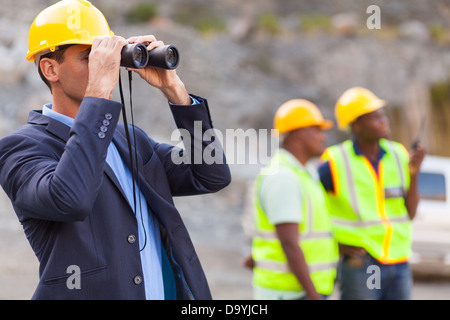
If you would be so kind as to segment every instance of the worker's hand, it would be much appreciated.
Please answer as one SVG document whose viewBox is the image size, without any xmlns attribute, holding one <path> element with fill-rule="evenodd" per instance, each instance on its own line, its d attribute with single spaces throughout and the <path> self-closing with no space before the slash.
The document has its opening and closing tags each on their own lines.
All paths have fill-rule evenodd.
<svg viewBox="0 0 450 320">
<path fill-rule="evenodd" d="M 149 66 L 142 69 L 134 69 L 128 68 L 128 70 L 132 70 L 136 72 L 146 81 L 151 85 L 161 90 L 169 101 L 174 104 L 187 105 L 191 105 L 191 99 L 188 94 L 183 83 L 177 75 L 175 70 L 169 70 Z M 144 36 L 135 36 L 127 39 L 129 43 L 142 43 L 147 45 L 147 50 L 150 51 L 158 47 L 164 46 L 163 42 L 158 40 L 152 35 L 146 35 Z"/>
<path fill-rule="evenodd" d="M 409 167 L 410 175 L 413 176 L 417 175 L 419 173 L 420 167 L 424 159 L 425 155 L 425 150 L 423 146 L 419 143 L 415 149 L 414 149 L 410 152 L 410 156 Z"/>
<path fill-rule="evenodd" d="M 323 297 L 318 293 L 314 289 L 314 292 L 308 293 L 307 291 L 306 296 L 307 300 L 323 300 Z"/>
<path fill-rule="evenodd" d="M 247 256 L 242 260 L 242 265 L 247 268 L 252 269 L 254 268 L 255 264 L 255 263 L 253 259 L 251 254 Z"/>
<path fill-rule="evenodd" d="M 89 70 L 89 77 L 87 86 L 85 96 L 93 96 L 107 99 L 111 99 L 112 93 L 118 81 L 120 69 L 121 49 L 128 43 L 123 37 L 117 36 L 110 37 L 99 37 L 94 39 L 89 56 L 89 62 L 88 66 Z"/>
<path fill-rule="evenodd" d="M 342 255 L 354 258 L 360 257 L 366 254 L 367 252 L 364 248 L 355 246 L 345 245 L 340 243 L 339 246 L 339 250 Z"/>
</svg>

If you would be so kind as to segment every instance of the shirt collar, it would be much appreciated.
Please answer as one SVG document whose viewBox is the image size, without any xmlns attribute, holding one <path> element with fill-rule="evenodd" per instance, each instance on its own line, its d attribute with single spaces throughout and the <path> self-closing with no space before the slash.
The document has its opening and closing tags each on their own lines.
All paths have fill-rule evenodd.
<svg viewBox="0 0 450 320">
<path fill-rule="evenodd" d="M 279 148 L 278 152 L 286 156 L 291 164 L 296 167 L 303 171 L 305 171 L 315 180 L 319 179 L 318 178 L 317 167 L 317 159 L 312 159 L 309 161 L 304 165 L 291 153 L 287 150 L 283 148 Z"/>
<path fill-rule="evenodd" d="M 47 104 L 43 106 L 42 114 L 46 116 L 54 119 L 68 126 L 68 127 L 72 127 L 74 120 L 74 119 L 70 117 L 57 112 L 53 110 L 52 109 L 52 104 Z"/>
<path fill-rule="evenodd" d="M 365 155 L 364 153 L 359 146 L 356 140 L 357 139 L 353 139 L 353 147 L 356 155 Z M 379 144 L 380 148 L 380 151 L 378 155 L 377 161 L 381 160 L 382 157 L 386 154 L 386 150 Z"/>
</svg>

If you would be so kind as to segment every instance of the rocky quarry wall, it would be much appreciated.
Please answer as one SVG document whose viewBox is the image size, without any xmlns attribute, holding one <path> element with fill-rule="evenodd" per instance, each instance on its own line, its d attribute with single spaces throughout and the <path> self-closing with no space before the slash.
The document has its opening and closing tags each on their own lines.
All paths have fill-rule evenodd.
<svg viewBox="0 0 450 320">
<path fill-rule="evenodd" d="M 190 92 L 208 98 L 215 127 L 224 134 L 227 129 L 270 129 L 274 112 L 282 102 L 292 98 L 310 99 L 321 108 L 326 117 L 334 119 L 334 105 L 341 92 L 353 86 L 368 87 L 388 102 L 393 118 L 392 128 L 396 139 L 409 144 L 413 138 L 422 117 L 431 112 L 430 85 L 449 82 L 450 58 L 449 44 L 450 2 L 442 0 L 340 1 L 272 1 L 268 0 L 248 1 L 227 0 L 215 1 L 186 1 L 176 0 L 154 1 L 156 12 L 145 22 L 130 22 L 126 15 L 142 1 L 93 0 L 92 3 L 102 9 L 115 33 L 126 37 L 139 34 L 153 34 L 165 42 L 175 44 L 181 52 L 181 63 L 177 71 Z M 38 108 L 51 101 L 51 95 L 40 79 L 33 64 L 25 61 L 28 28 L 36 13 L 56 1 L 29 0 L 26 7 L 20 1 L 2 0 L 0 17 L 0 136 L 7 134 L 26 121 L 29 110 Z M 242 223 L 248 203 L 249 188 L 262 163 L 232 164 L 233 181 L 231 186 L 215 195 L 176 199 L 196 242 L 232 248 L 244 254 L 248 251 L 248 240 Z M 159 141 L 169 142 L 175 126 L 166 102 L 160 93 L 146 86 L 136 75 L 133 81 L 133 98 L 136 123 Z M 369 30 L 366 25 L 367 15 L 366 10 L 371 3 L 381 7 L 381 29 Z M 238 142 L 244 150 L 258 150 L 257 140 L 247 139 Z M 339 142 L 347 136 L 333 129 L 329 135 L 328 144 Z M 431 144 L 432 133 L 427 133 L 424 138 Z M 11 211 L 10 205 L 6 203 L 2 210 Z M 119 100 L 118 92 L 113 98 Z"/>
</svg>

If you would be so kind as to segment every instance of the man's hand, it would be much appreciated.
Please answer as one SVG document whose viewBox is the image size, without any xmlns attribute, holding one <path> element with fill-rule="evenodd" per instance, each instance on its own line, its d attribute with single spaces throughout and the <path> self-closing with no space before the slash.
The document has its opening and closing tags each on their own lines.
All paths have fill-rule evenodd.
<svg viewBox="0 0 450 320">
<path fill-rule="evenodd" d="M 409 167 L 410 175 L 413 176 L 417 175 L 420 169 L 420 167 L 424 159 L 425 153 L 425 149 L 419 144 L 418 143 L 417 147 L 410 152 L 410 156 Z"/>
<path fill-rule="evenodd" d="M 161 90 L 162 92 L 171 103 L 182 105 L 191 105 L 191 100 L 187 92 L 183 83 L 177 75 L 175 70 L 168 70 L 149 66 L 143 69 L 128 69 L 136 72 L 147 82 L 151 85 Z M 146 35 L 144 36 L 137 36 L 127 39 L 129 43 L 142 43 L 147 45 L 147 50 L 150 51 L 158 47 L 164 46 L 163 42 L 158 40 L 152 35 Z"/>
<path fill-rule="evenodd" d="M 410 153 L 409 169 L 410 173 L 410 186 L 405 198 L 405 205 L 407 209 L 410 219 L 413 220 L 416 214 L 418 205 L 420 200 L 420 197 L 418 189 L 418 175 L 420 168 L 425 156 L 425 150 L 419 143 Z"/>
<path fill-rule="evenodd" d="M 251 254 L 249 254 L 249 255 L 245 257 L 242 261 L 242 265 L 247 268 L 252 269 L 255 267 L 255 263 Z"/>
<path fill-rule="evenodd" d="M 122 48 L 128 43 L 123 37 L 115 36 L 111 37 L 101 37 L 94 39 L 89 56 L 89 77 L 87 86 L 85 96 L 90 96 L 108 99 L 111 99 L 113 91 L 118 81 L 120 69 L 121 53 Z"/>
<path fill-rule="evenodd" d="M 302 250 L 299 244 L 299 227 L 298 223 L 282 223 L 276 225 L 276 233 L 287 259 L 288 266 L 299 282 L 302 286 L 306 294 L 307 300 L 320 300 L 322 299 L 321 295 L 317 292 L 310 276 L 309 269 Z"/>
<path fill-rule="evenodd" d="M 340 253 L 344 255 L 349 257 L 356 258 L 360 257 L 366 254 L 368 252 L 364 249 L 365 248 L 347 245 L 346 245 L 339 243 L 339 249 Z"/>
</svg>

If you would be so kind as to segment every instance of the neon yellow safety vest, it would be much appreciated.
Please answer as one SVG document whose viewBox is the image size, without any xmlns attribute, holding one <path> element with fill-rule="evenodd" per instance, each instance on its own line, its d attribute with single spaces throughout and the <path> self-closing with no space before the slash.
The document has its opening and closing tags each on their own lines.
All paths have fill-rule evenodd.
<svg viewBox="0 0 450 320">
<path fill-rule="evenodd" d="M 337 243 L 333 238 L 331 217 L 328 212 L 325 201 L 324 190 L 320 183 L 313 180 L 306 170 L 298 167 L 290 163 L 286 155 L 278 153 L 271 160 L 269 164 L 261 173 L 256 180 L 255 185 L 256 198 L 255 205 L 255 212 L 256 234 L 253 238 L 252 245 L 252 254 L 255 264 L 253 275 L 253 281 L 254 285 L 275 290 L 294 291 L 303 291 L 301 284 L 289 269 L 286 258 L 280 242 L 276 235 L 276 228 L 269 221 L 261 205 L 259 197 L 259 189 L 265 174 L 271 174 L 270 170 L 276 170 L 277 166 L 288 168 L 294 171 L 301 186 L 301 193 L 303 209 L 299 214 L 303 219 L 299 226 L 299 244 L 302 249 L 307 264 L 309 268 L 311 279 L 318 293 L 328 295 L 332 293 L 336 274 L 336 265 L 339 257 Z"/>
<path fill-rule="evenodd" d="M 401 144 L 381 138 L 379 144 L 386 152 L 378 163 L 378 174 L 368 159 L 365 155 L 356 155 L 354 148 L 353 141 L 349 140 L 329 148 L 324 152 L 323 159 L 328 160 L 333 181 L 334 193 L 328 192 L 327 199 L 330 212 L 333 217 L 334 232 L 338 242 L 348 245 L 363 247 L 373 257 L 382 263 L 387 264 L 399 263 L 407 261 L 411 253 L 411 224 L 405 204 L 405 196 L 409 188 L 410 179 L 408 166 L 409 158 L 408 152 Z"/>
</svg>

